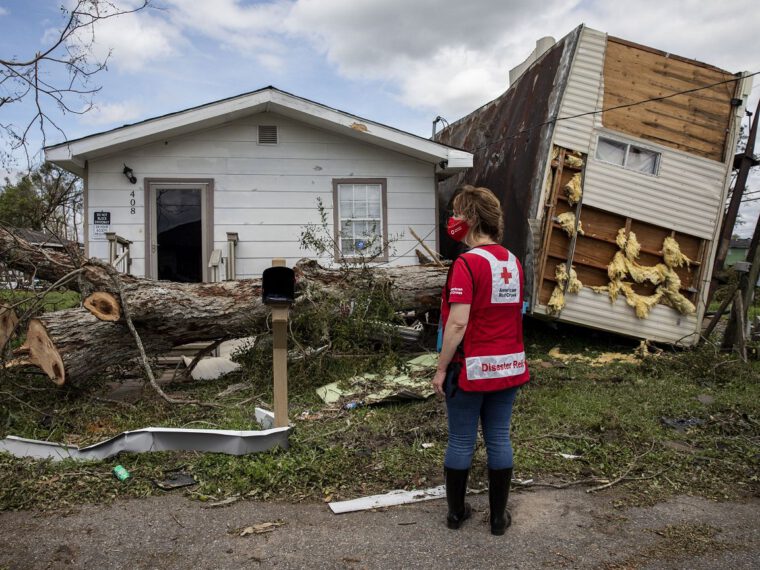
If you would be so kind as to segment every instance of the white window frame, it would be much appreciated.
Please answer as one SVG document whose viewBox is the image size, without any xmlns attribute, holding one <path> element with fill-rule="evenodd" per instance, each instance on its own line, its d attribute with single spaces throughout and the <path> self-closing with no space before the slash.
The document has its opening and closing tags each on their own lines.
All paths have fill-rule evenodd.
<svg viewBox="0 0 760 570">
<path fill-rule="evenodd" d="M 388 251 L 387 242 L 388 238 L 387 193 L 387 179 L 383 178 L 372 178 L 358 179 L 333 179 L 333 201 L 334 223 L 335 249 L 335 261 L 338 262 L 342 259 L 359 259 L 361 256 L 353 255 L 343 255 L 342 248 L 341 234 L 342 222 L 345 219 L 350 219 L 358 221 L 372 221 L 368 218 L 366 219 L 358 218 L 343 218 L 340 211 L 340 186 L 369 185 L 376 185 L 380 186 L 381 195 L 380 220 L 379 237 L 381 241 L 381 250 L 379 254 L 374 257 L 373 261 L 378 262 L 388 262 Z"/>
<path fill-rule="evenodd" d="M 623 140 L 604 135 L 598 135 L 596 147 L 594 155 L 595 160 L 608 164 L 624 168 L 629 171 L 644 175 L 658 177 L 659 173 L 662 155 L 660 151 Z M 655 154 L 656 158 L 654 172 L 645 172 L 628 166 L 628 156 L 632 147 L 637 149 Z M 626 146 L 625 153 L 622 164 L 605 160 L 599 157 L 599 151 L 600 141 L 618 144 Z"/>
</svg>

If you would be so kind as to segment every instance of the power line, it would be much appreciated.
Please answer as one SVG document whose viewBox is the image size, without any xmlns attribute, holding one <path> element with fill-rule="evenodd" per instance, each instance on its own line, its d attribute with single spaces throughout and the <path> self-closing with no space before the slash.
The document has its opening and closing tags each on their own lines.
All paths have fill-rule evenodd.
<svg viewBox="0 0 760 570">
<path fill-rule="evenodd" d="M 686 94 L 692 93 L 722 85 L 742 80 L 753 76 L 760 75 L 760 71 L 758 71 L 736 78 L 726 80 L 695 88 L 672 93 L 667 95 L 595 110 L 574 115 L 550 119 L 523 129 L 514 134 L 494 140 L 482 146 L 475 148 L 472 152 L 477 152 L 499 142 L 509 140 L 548 124 L 597 114 L 624 108 L 628 108 L 652 102 L 659 101 Z M 404 253 L 391 257 L 385 262 L 377 264 L 378 266 L 390 264 L 392 262 L 411 253 L 417 246 L 415 245 Z M 743 200 L 742 203 L 754 202 L 760 200 L 760 197 L 748 200 Z M 435 231 L 435 227 L 422 238 L 423 241 Z M 447 122 L 446 129 L 449 126 Z"/>
<path fill-rule="evenodd" d="M 672 93 L 667 95 L 609 107 L 568 116 L 553 118 L 533 125 L 525 128 L 512 135 L 508 135 L 494 140 L 482 146 L 475 148 L 472 152 L 476 152 L 487 148 L 497 143 L 516 138 L 523 134 L 549 124 L 597 114 L 624 108 L 628 108 L 652 102 L 660 101 L 681 95 L 692 93 L 711 88 L 721 85 L 739 81 L 753 76 L 760 75 L 760 70 L 743 76 L 717 82 L 699 87 Z"/>
</svg>

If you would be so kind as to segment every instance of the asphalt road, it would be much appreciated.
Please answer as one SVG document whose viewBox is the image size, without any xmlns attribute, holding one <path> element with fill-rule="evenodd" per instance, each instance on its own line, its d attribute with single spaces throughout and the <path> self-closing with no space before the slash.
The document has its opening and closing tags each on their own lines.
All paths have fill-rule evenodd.
<svg viewBox="0 0 760 570">
<path fill-rule="evenodd" d="M 490 535 L 486 520 L 487 496 L 479 495 L 469 498 L 477 512 L 458 532 L 444 527 L 445 500 L 437 500 L 371 512 L 334 515 L 325 504 L 294 504 L 242 501 L 223 508 L 210 509 L 177 494 L 51 513 L 30 512 L 0 512 L 0 568 L 22 569 L 87 568 L 171 569 L 308 568 L 387 569 L 392 568 L 479 569 L 502 568 L 582 568 L 614 570 L 634 568 L 747 569 L 760 567 L 760 499 L 721 503 L 685 496 L 647 508 L 616 509 L 613 504 L 616 494 L 589 495 L 580 489 L 523 491 L 509 499 L 514 523 L 503 538 Z M 284 523 L 264 533 L 241 536 L 241 529 L 270 522 Z"/>
</svg>

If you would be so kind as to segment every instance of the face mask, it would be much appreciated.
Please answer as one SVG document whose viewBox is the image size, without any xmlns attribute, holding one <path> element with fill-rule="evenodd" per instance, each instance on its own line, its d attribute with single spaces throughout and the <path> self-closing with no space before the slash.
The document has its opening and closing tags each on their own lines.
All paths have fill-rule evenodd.
<svg viewBox="0 0 760 570">
<path fill-rule="evenodd" d="M 466 220 L 453 217 L 449 217 L 447 225 L 447 233 L 454 241 L 461 242 L 465 238 L 470 228 Z"/>
</svg>

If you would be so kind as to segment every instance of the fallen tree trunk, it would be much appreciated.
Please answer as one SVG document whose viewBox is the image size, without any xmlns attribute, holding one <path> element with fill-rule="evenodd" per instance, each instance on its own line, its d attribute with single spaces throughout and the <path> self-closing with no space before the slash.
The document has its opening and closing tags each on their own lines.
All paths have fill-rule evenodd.
<svg viewBox="0 0 760 570">
<path fill-rule="evenodd" d="M 124 284 L 124 299 L 109 291 L 97 291 L 86 298 L 83 308 L 46 313 L 30 321 L 25 350 L 26 361 L 19 362 L 38 366 L 59 386 L 71 380 L 80 382 L 101 374 L 111 366 L 125 363 L 138 356 L 139 352 L 123 320 L 121 304 L 125 302 L 148 353 L 155 354 L 166 352 L 172 347 L 190 342 L 240 337 L 265 330 L 269 311 L 261 299 L 261 279 L 208 283 L 187 284 L 120 276 Z M 305 303 L 322 302 L 329 298 L 348 301 L 346 291 L 357 288 L 381 287 L 388 291 L 390 301 L 400 310 L 423 311 L 439 307 L 440 291 L 445 279 L 445 269 L 414 266 L 372 270 L 368 272 L 324 269 L 313 261 L 303 260 L 296 265 L 297 297 L 293 312 Z M 86 263 L 93 268 L 82 275 L 108 274 L 111 270 L 95 260 Z M 111 282 L 110 290 L 115 287 L 112 272 L 108 278 Z M 108 282 L 99 279 L 97 286 L 107 286 Z"/>
<path fill-rule="evenodd" d="M 12 268 L 36 273 L 39 277 L 54 282 L 76 271 L 78 288 L 85 296 L 82 308 L 46 313 L 30 321 L 26 343 L 13 365 L 34 365 L 39 367 L 59 386 L 72 379 L 82 381 L 98 375 L 111 366 L 122 364 L 140 354 L 124 321 L 124 304 L 147 350 L 154 355 L 168 350 L 172 347 L 190 342 L 242 337 L 265 329 L 269 311 L 261 299 L 261 279 L 255 279 L 209 283 L 180 283 L 147 279 L 117 274 L 113 268 L 98 259 L 85 260 L 59 250 L 40 250 L 3 228 L 0 232 L 0 261 Z M 373 288 L 387 292 L 390 303 L 399 310 L 415 310 L 421 312 L 438 307 L 446 270 L 438 267 L 412 266 L 349 270 L 325 269 L 314 260 L 302 260 L 296 266 L 296 299 L 293 312 L 305 303 L 322 303 L 328 300 L 349 301 L 347 291 Z"/>
</svg>

